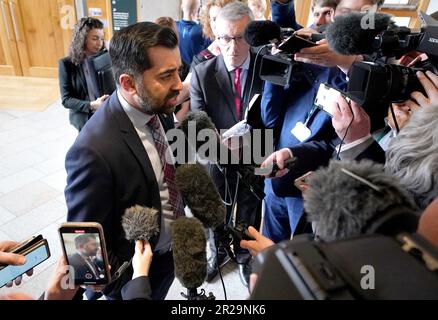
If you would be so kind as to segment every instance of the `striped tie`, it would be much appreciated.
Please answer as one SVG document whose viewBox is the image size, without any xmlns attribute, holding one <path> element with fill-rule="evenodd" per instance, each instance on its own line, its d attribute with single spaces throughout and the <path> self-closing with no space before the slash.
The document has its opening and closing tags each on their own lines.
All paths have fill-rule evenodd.
<svg viewBox="0 0 438 320">
<path fill-rule="evenodd" d="M 173 164 L 166 161 L 166 151 L 168 147 L 168 144 L 162 132 L 159 120 L 157 116 L 153 116 L 147 124 L 150 129 L 151 130 L 155 145 L 160 157 L 161 162 L 164 173 L 164 179 L 167 184 L 169 193 L 169 202 L 172 207 L 173 213 L 172 219 L 176 219 L 180 217 L 185 215 L 184 211 L 184 207 L 181 195 L 178 191 L 175 182 L 175 168 Z"/>
</svg>

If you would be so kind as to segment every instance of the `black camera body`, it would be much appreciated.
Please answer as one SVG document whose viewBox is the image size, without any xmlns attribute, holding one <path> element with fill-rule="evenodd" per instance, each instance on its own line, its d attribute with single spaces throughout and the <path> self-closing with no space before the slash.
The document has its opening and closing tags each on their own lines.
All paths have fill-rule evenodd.
<svg viewBox="0 0 438 320">
<path fill-rule="evenodd" d="M 350 71 L 349 76 L 350 80 L 348 85 L 347 96 L 364 107 L 366 110 L 374 107 L 387 106 L 391 103 L 403 102 L 409 99 L 412 92 L 417 91 L 426 94 L 416 75 L 416 71 L 431 71 L 438 75 L 438 21 L 424 13 L 420 12 L 420 17 L 425 25 L 420 32 L 414 32 L 408 28 L 391 25 L 384 32 L 377 36 L 373 44 L 374 53 L 372 58 L 376 62 L 358 62 L 354 63 Z M 413 51 L 417 51 L 427 54 L 429 60 L 419 62 L 413 68 L 390 64 L 386 64 L 387 59 L 392 58 L 400 58 L 404 55 Z"/>
<path fill-rule="evenodd" d="M 296 74 L 297 74 L 301 67 L 301 63 L 294 60 L 294 54 L 304 48 L 311 47 L 318 45 L 311 39 L 307 39 L 296 35 L 291 35 L 282 42 L 278 47 L 281 52 L 274 54 L 265 54 L 263 57 L 259 75 L 262 80 L 281 86 L 286 86 L 290 84 Z"/>
<path fill-rule="evenodd" d="M 253 266 L 253 271 L 259 276 L 250 297 L 251 300 L 369 300 L 438 299 L 438 250 L 420 236 L 416 234 L 401 233 L 396 237 L 391 237 L 380 235 L 367 235 L 351 239 L 325 243 L 314 241 L 307 235 L 298 236 L 294 240 L 281 243 L 259 254 Z"/>
</svg>

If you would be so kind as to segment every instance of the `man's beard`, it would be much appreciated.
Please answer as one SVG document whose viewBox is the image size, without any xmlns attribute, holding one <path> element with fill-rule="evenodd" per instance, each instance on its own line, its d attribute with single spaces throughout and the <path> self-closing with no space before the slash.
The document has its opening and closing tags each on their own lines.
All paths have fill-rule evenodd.
<svg viewBox="0 0 438 320">
<path fill-rule="evenodd" d="M 140 84 L 142 85 L 137 85 L 137 90 L 138 94 L 134 97 L 139 105 L 140 109 L 147 114 L 152 115 L 165 113 L 166 114 L 172 113 L 175 110 L 171 108 L 167 108 L 165 104 L 164 105 L 160 105 L 150 97 L 143 86 L 141 80 Z M 177 96 L 178 96 L 179 92 L 175 91 L 171 91 L 165 99 L 164 103 Z"/>
<path fill-rule="evenodd" d="M 142 85 L 141 86 L 137 86 L 137 89 L 138 95 L 134 96 L 137 101 L 141 110 L 150 115 L 154 115 L 159 113 L 159 109 L 154 102 L 148 95 L 146 91 Z"/>
</svg>

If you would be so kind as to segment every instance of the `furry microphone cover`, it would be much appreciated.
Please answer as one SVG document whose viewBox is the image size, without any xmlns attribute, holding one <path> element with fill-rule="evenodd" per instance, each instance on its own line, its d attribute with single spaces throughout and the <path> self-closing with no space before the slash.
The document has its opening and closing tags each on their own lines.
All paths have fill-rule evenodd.
<svg viewBox="0 0 438 320">
<path fill-rule="evenodd" d="M 396 206 L 414 212 L 416 208 L 409 194 L 400 185 L 395 177 L 385 173 L 382 165 L 367 161 L 356 162 L 352 161 L 332 161 L 328 167 L 317 171 L 308 179 L 310 189 L 303 192 L 305 210 L 309 222 L 315 222 L 317 226 L 317 235 L 324 241 L 340 240 L 361 235 L 364 228 L 378 213 L 382 215 Z M 379 191 L 343 172 L 342 168 L 366 180 L 380 189 Z"/>
<path fill-rule="evenodd" d="M 202 223 L 196 218 L 181 217 L 171 224 L 171 230 L 173 245 L 173 253 L 175 269 L 175 275 L 184 287 L 190 289 L 195 289 L 201 286 L 206 278 L 207 270 L 206 245 L 206 237 Z"/>
<path fill-rule="evenodd" d="M 224 224 L 225 220 L 226 208 L 211 178 L 203 166 L 199 164 L 186 164 L 179 166 L 176 170 L 176 185 L 185 200 L 187 205 L 191 210 L 194 216 L 200 220 L 206 228 L 214 228 Z"/>
<path fill-rule="evenodd" d="M 125 213 L 122 218 L 122 226 L 125 233 L 126 239 L 130 241 L 145 240 L 149 241 L 154 237 L 158 235 L 160 230 L 159 225 L 159 214 L 158 210 L 151 208 L 144 207 L 137 205 L 132 207 L 125 210 Z"/>
</svg>

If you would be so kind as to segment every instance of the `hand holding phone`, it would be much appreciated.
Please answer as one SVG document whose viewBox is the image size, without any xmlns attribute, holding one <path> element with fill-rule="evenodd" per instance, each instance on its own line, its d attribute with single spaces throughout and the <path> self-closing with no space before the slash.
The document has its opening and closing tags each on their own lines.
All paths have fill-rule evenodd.
<svg viewBox="0 0 438 320">
<path fill-rule="evenodd" d="M 338 90 L 331 87 L 325 84 L 320 84 L 320 85 L 315 101 L 315 105 L 333 117 L 333 107 L 335 104 L 338 98 L 341 96 L 345 97 L 348 103 L 350 103 L 350 99 L 346 97 L 343 93 Z"/>
<path fill-rule="evenodd" d="M 0 258 L 0 287 L 7 285 L 8 287 L 12 286 L 12 281 L 15 281 L 16 285 L 21 284 L 21 277 L 25 272 L 30 276 L 34 267 L 35 267 L 50 257 L 50 250 L 46 239 L 45 239 L 40 235 L 28 239 L 17 245 L 16 243 L 9 242 L 0 244 L 0 249 L 7 251 L 7 253 L 3 252 Z"/>
<path fill-rule="evenodd" d="M 106 285 L 111 281 L 110 269 L 107 254 L 104 235 L 102 226 L 99 223 L 73 222 L 61 224 L 59 231 L 64 256 L 68 264 L 71 268 L 71 276 L 74 280 L 74 284 L 78 285 L 97 286 Z"/>
</svg>

